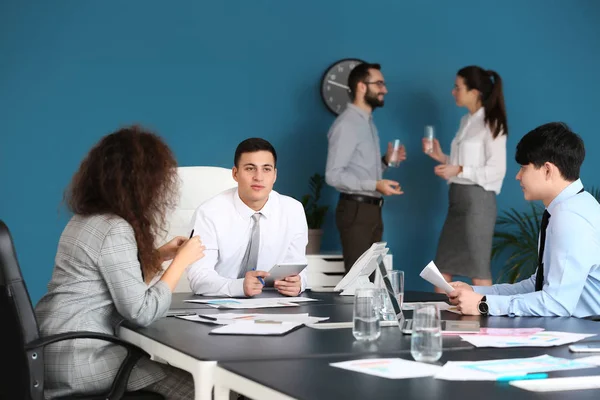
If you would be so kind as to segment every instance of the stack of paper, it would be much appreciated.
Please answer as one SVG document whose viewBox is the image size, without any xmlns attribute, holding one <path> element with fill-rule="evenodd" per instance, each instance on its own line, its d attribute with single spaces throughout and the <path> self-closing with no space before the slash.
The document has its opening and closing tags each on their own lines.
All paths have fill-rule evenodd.
<svg viewBox="0 0 600 400">
<path fill-rule="evenodd" d="M 283 335 L 298 327 L 302 326 L 302 323 L 273 321 L 244 321 L 226 325 L 213 330 L 208 334 L 239 335 Z"/>
<path fill-rule="evenodd" d="M 579 359 L 572 360 L 554 357 L 546 355 L 536 357 L 526 358 L 493 360 L 470 362 L 448 362 L 443 366 L 442 370 L 435 375 L 436 379 L 461 381 L 480 380 L 496 380 L 503 377 L 517 377 L 533 373 L 566 370 L 590 368 L 596 367 L 596 364 Z"/>
<path fill-rule="evenodd" d="M 290 322 L 305 324 L 314 324 L 329 319 L 329 317 L 311 317 L 308 313 L 296 314 L 254 314 L 219 313 L 221 314 L 202 314 L 187 316 L 179 316 L 178 318 L 190 321 L 210 323 L 220 325 L 227 325 L 240 322 L 249 321 L 267 321 Z"/>
<path fill-rule="evenodd" d="M 422 271 L 420 274 L 421 277 L 429 282 L 435 286 L 441 289 L 447 293 L 453 292 L 454 288 L 448 284 L 439 271 L 437 267 L 432 260 Z"/>
<path fill-rule="evenodd" d="M 595 336 L 595 334 L 581 334 L 565 332 L 559 332 L 544 331 L 529 335 L 518 335 L 500 336 L 475 334 L 469 335 L 460 335 L 461 339 L 468 342 L 477 347 L 492 347 L 496 348 L 519 347 L 550 347 L 573 343 L 588 337 Z"/>
<path fill-rule="evenodd" d="M 440 366 L 401 359 L 399 358 L 387 358 L 383 359 L 365 359 L 334 363 L 330 363 L 331 366 L 357 372 L 381 377 L 391 379 L 415 378 L 432 376 L 441 370 Z"/>
<path fill-rule="evenodd" d="M 440 311 L 447 311 L 452 312 L 457 314 L 461 314 L 461 312 L 457 310 L 456 306 L 451 305 L 445 302 L 439 301 L 435 301 L 433 302 L 409 302 L 403 304 L 402 309 L 406 311 L 415 309 L 416 305 L 436 305 Z"/>
<path fill-rule="evenodd" d="M 530 391 L 537 392 L 571 391 L 576 390 L 600 389 L 600 375 L 595 375 L 593 376 L 581 376 L 575 377 L 555 378 L 526 381 L 528 380 L 515 381 L 511 381 L 510 385 Z"/>
<path fill-rule="evenodd" d="M 289 297 L 285 298 L 244 299 L 231 298 L 223 299 L 196 299 L 184 300 L 188 302 L 206 304 L 214 308 L 227 309 L 250 309 L 263 308 L 286 307 L 294 307 L 299 305 L 295 303 L 315 301 L 319 301 L 315 299 L 304 297 Z"/>
</svg>

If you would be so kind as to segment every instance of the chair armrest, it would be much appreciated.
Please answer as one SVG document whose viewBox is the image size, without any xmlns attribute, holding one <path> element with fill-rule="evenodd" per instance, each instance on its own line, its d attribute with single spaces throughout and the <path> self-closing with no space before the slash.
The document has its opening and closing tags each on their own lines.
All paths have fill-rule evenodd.
<svg viewBox="0 0 600 400">
<path fill-rule="evenodd" d="M 50 344 L 66 340 L 79 339 L 95 339 L 102 340 L 114 343 L 135 351 L 140 351 L 145 355 L 149 355 L 132 343 L 123 340 L 115 336 L 102 333 L 85 331 L 74 331 L 72 332 L 67 332 L 44 337 L 35 340 L 25 345 L 25 350 L 27 351 L 36 349 L 40 347 L 44 347 Z"/>
<path fill-rule="evenodd" d="M 81 339 L 94 339 L 107 341 L 122 346 L 127 350 L 127 354 L 120 367 L 116 375 L 112 386 L 109 393 L 101 395 L 108 400 L 117 400 L 122 398 L 126 390 L 129 377 L 133 368 L 140 358 L 144 356 L 150 356 L 145 351 L 133 344 L 111 335 L 96 332 L 78 331 L 57 334 L 37 339 L 25 345 L 25 349 L 28 353 L 38 352 L 42 352 L 44 347 L 50 344 L 66 340 Z"/>
</svg>

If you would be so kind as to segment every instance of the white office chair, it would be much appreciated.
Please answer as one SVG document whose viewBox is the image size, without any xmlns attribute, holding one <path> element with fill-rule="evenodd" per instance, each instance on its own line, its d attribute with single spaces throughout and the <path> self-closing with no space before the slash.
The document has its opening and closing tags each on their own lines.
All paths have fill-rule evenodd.
<svg viewBox="0 0 600 400">
<path fill-rule="evenodd" d="M 233 179 L 231 169 L 219 167 L 201 166 L 195 167 L 178 167 L 178 175 L 180 180 L 179 199 L 175 208 L 167 217 L 167 232 L 159 240 L 159 246 L 177 236 L 184 236 L 189 237 L 191 230 L 191 219 L 197 207 L 205 201 L 226 190 L 237 186 L 237 182 Z M 174 292 L 190 292 L 191 289 L 185 272 L 181 278 Z M 163 266 L 165 269 L 171 262 L 167 262 Z"/>
</svg>

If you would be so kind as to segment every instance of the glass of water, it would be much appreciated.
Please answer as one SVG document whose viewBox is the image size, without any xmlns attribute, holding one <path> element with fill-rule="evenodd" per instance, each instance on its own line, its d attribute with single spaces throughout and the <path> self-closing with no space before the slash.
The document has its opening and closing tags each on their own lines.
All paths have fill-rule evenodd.
<svg viewBox="0 0 600 400">
<path fill-rule="evenodd" d="M 426 125 L 428 126 L 425 126 L 424 134 L 425 144 L 425 152 L 429 154 L 432 153 L 433 149 L 433 139 L 435 138 L 434 127 L 430 125 Z"/>
<path fill-rule="evenodd" d="M 355 289 L 353 320 L 353 334 L 356 339 L 362 341 L 370 341 L 378 339 L 381 333 L 380 322 L 380 310 L 381 288 L 359 288 Z"/>
<path fill-rule="evenodd" d="M 390 167 L 398 167 L 400 163 L 399 158 L 399 151 L 402 145 L 400 140 L 395 138 L 393 148 L 393 152 L 389 160 L 388 165 Z"/>
<path fill-rule="evenodd" d="M 442 352 L 442 340 L 440 311 L 436 305 L 426 304 L 416 304 L 413 313 L 412 331 L 411 340 L 411 353 L 414 359 L 419 362 L 434 362 L 440 359 Z"/>
<path fill-rule="evenodd" d="M 404 284 L 404 272 L 399 270 L 387 271 L 387 276 L 391 286 L 391 290 L 393 290 L 393 295 L 396 299 L 400 308 L 400 313 L 401 313 L 403 304 Z M 385 280 L 381 279 L 382 295 L 382 306 L 381 310 L 382 320 L 391 320 L 396 321 L 398 317 L 394 309 L 390 299 L 391 294 L 386 286 Z"/>
</svg>

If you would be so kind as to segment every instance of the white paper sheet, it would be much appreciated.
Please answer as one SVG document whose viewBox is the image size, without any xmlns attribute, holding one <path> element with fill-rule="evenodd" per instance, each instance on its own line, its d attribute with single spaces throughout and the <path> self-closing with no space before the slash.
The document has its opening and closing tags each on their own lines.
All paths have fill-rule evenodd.
<svg viewBox="0 0 600 400">
<path fill-rule="evenodd" d="M 406 311 L 410 310 L 414 310 L 414 309 L 416 305 L 425 304 L 437 305 L 439 310 L 442 311 L 447 311 L 458 314 L 461 314 L 461 312 L 457 310 L 456 306 L 451 305 L 447 303 L 439 301 L 436 301 L 432 302 L 414 302 L 404 303 L 402 308 Z"/>
<path fill-rule="evenodd" d="M 204 322 L 204 320 L 211 320 L 216 317 L 214 323 L 224 325 L 246 321 L 267 320 L 274 321 L 293 322 L 305 324 L 313 324 L 330 319 L 327 317 L 317 317 L 311 316 L 307 313 L 295 314 L 266 314 L 254 313 L 250 314 L 228 313 L 220 313 L 218 314 L 199 314 L 197 319 L 192 319 L 188 317 L 185 317 L 181 319 L 194 320 L 200 322 Z"/>
<path fill-rule="evenodd" d="M 331 366 L 366 374 L 391 379 L 415 378 L 432 376 L 441 370 L 442 367 L 430 364 L 421 363 L 397 358 L 387 358 L 383 359 L 365 359 L 333 363 L 330 364 Z"/>
<path fill-rule="evenodd" d="M 585 362 L 580 359 L 574 359 L 572 360 L 554 357 L 547 355 L 537 356 L 538 357 L 510 359 L 491 360 L 471 362 L 447 362 L 443 367 L 441 371 L 435 375 L 436 379 L 463 381 L 496 380 L 501 377 L 526 375 L 532 373 L 590 368 L 596 367 L 594 363 Z"/>
<path fill-rule="evenodd" d="M 211 331 L 210 334 L 237 335 L 282 335 L 302 325 L 301 323 L 289 322 L 276 322 L 278 323 L 269 322 L 243 321 L 222 326 Z"/>
<path fill-rule="evenodd" d="M 430 283 L 448 293 L 452 292 L 454 289 L 445 280 L 442 275 L 433 261 L 429 261 L 431 262 L 424 268 L 420 274 L 421 277 Z"/>
<path fill-rule="evenodd" d="M 508 383 L 513 386 L 530 391 L 539 392 L 570 391 L 574 390 L 595 389 L 600 389 L 600 375 L 595 375 L 591 376 L 583 376 L 559 378 L 553 378 L 534 380 L 528 380 L 512 381 Z"/>
<path fill-rule="evenodd" d="M 295 303 L 315 301 L 319 301 L 315 299 L 304 297 L 284 297 L 280 298 L 248 299 L 229 298 L 219 299 L 196 299 L 184 300 L 188 302 L 206 304 L 215 308 L 224 309 L 249 309 L 264 308 L 287 307 L 295 307 L 299 305 Z"/>
<path fill-rule="evenodd" d="M 307 326 L 312 328 L 319 329 L 342 329 L 353 328 L 353 321 L 347 322 L 323 322 L 312 324 L 307 324 Z M 398 327 L 398 321 L 389 321 L 385 320 L 380 322 L 380 327 Z"/>
<path fill-rule="evenodd" d="M 595 334 L 580 334 L 565 332 L 542 331 L 528 336 L 517 335 L 507 336 L 480 335 L 476 334 L 468 335 L 460 335 L 461 339 L 477 347 L 492 347 L 497 348 L 520 347 L 550 347 L 573 343 L 588 337 L 595 336 Z"/>
</svg>

